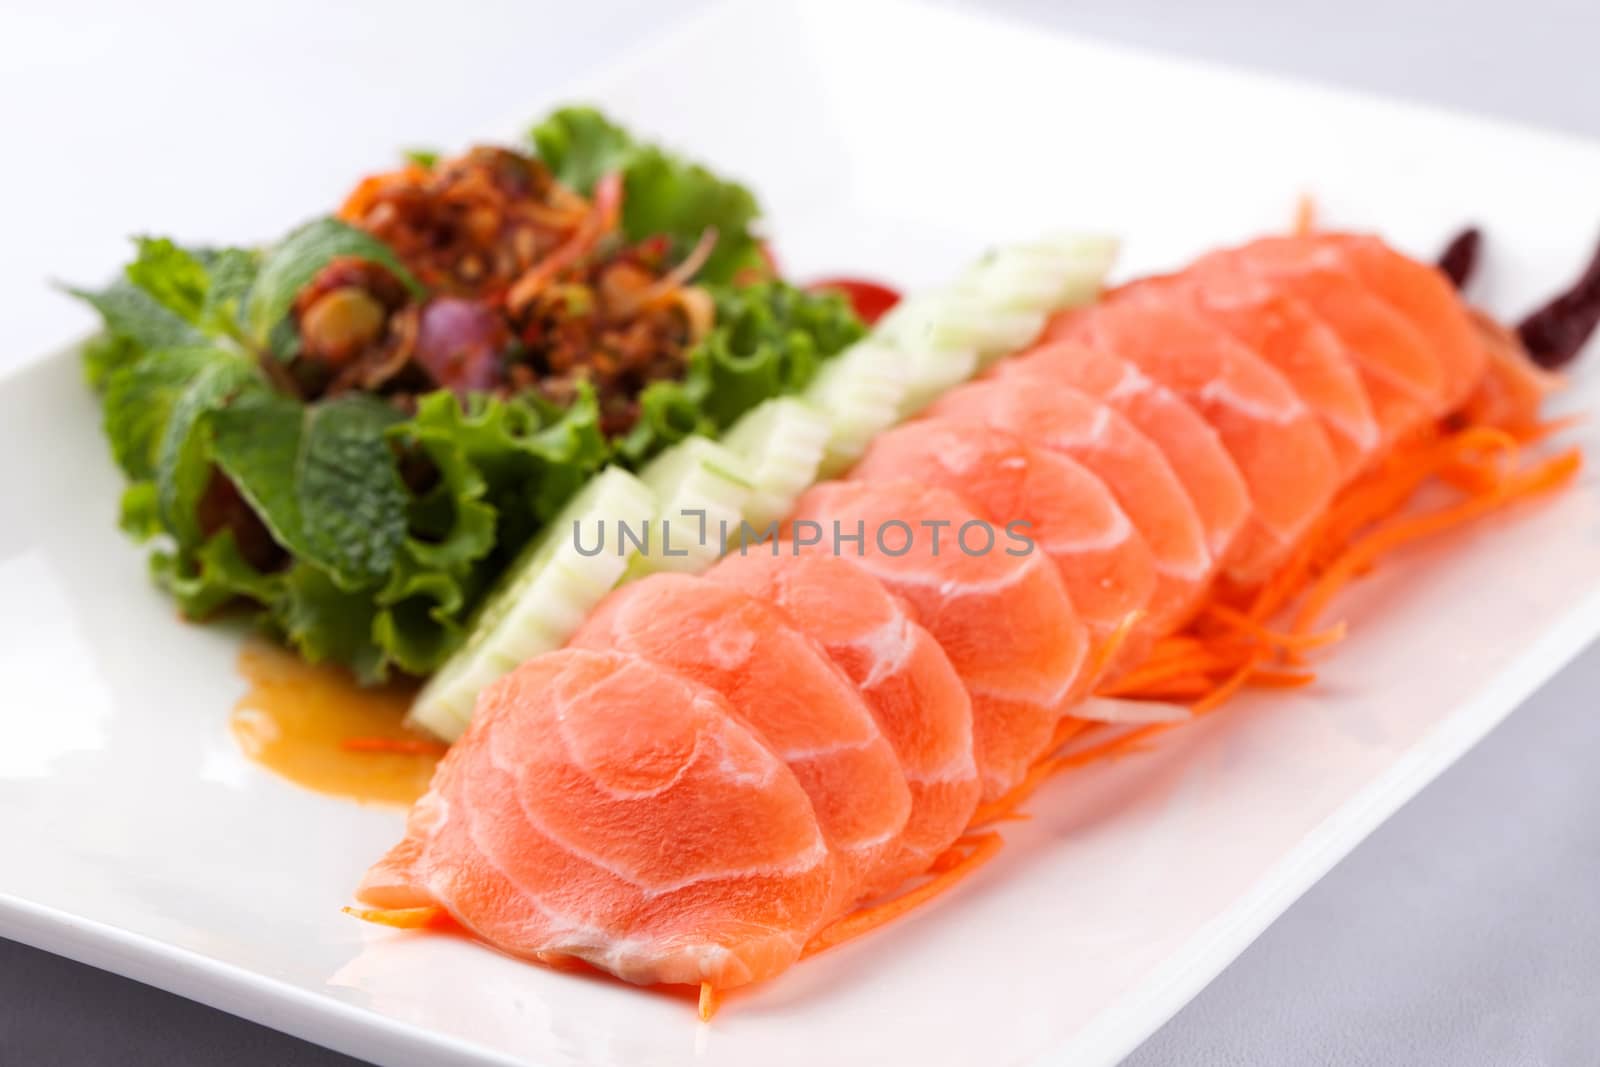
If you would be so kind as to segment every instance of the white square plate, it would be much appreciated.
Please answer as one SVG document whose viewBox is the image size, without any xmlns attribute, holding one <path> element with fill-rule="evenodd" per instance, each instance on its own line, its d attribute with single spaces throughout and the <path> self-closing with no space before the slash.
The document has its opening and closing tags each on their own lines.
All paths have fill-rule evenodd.
<svg viewBox="0 0 1600 1067">
<path fill-rule="evenodd" d="M 1154 752 L 1053 783 L 989 869 L 931 911 L 735 998 L 708 1027 L 682 1001 L 529 967 L 451 938 L 386 933 L 339 914 L 363 868 L 398 836 L 402 813 L 322 799 L 259 772 L 236 753 L 224 720 L 239 691 L 233 633 L 181 625 L 113 524 L 118 483 L 73 359 L 62 354 L 0 381 L 0 661 L 6 728 L 0 746 L 0 934 L 97 964 L 364 1057 L 391 1063 L 830 1065 L 1105 1062 L 1124 1054 L 1212 977 L 1318 876 L 1600 631 L 1600 495 L 1592 476 L 1560 498 L 1482 523 L 1440 547 L 1395 561 L 1341 602 L 1354 634 L 1325 664 L 1319 686 L 1287 697 L 1248 696 L 1226 714 L 1169 737 Z M 574 94 L 751 182 L 767 203 L 782 259 L 795 274 L 860 270 L 912 287 L 941 282 L 990 242 L 1079 226 L 1125 235 L 1128 272 L 1174 265 L 1206 248 L 1286 226 L 1297 193 L 1313 191 L 1330 222 L 1375 229 L 1424 256 L 1467 219 L 1485 224 L 1491 243 L 1478 294 L 1494 309 L 1517 311 L 1572 276 L 1595 229 L 1600 149 L 1568 139 L 1062 39 L 935 8 L 796 2 L 721 7 Z M 1593 409 L 1599 383 L 1589 367 L 1562 404 Z"/>
</svg>

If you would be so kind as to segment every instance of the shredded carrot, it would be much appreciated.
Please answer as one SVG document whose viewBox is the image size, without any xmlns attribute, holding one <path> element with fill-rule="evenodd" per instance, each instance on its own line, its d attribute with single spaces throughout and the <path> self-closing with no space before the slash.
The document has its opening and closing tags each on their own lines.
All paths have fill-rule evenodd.
<svg viewBox="0 0 1600 1067">
<path fill-rule="evenodd" d="M 807 958 L 879 928 L 929 902 L 951 889 L 993 857 L 1001 846 L 1002 840 L 998 833 L 988 832 L 964 839 L 956 847 L 965 849 L 958 860 L 938 871 L 931 879 L 891 900 L 856 912 L 832 923 L 813 937 L 802 952 L 802 958 Z"/>
<path fill-rule="evenodd" d="M 345 913 L 365 921 L 401 929 L 416 929 L 435 925 L 446 916 L 442 908 L 433 906 L 393 909 L 366 909 L 347 906 L 341 910 Z"/>
<path fill-rule="evenodd" d="M 1087 667 L 1085 676 L 1094 682 L 1098 682 L 1114 664 L 1117 656 L 1125 646 L 1128 636 L 1145 616 L 1145 609 L 1139 608 L 1127 613 L 1108 637 L 1095 652 Z"/>
<path fill-rule="evenodd" d="M 1102 759 L 1127 753 L 1146 740 L 1170 729 L 1179 724 L 1162 722 L 1144 725 L 1097 744 L 1054 758 L 1055 769 L 1059 770 L 1086 765 Z"/>
<path fill-rule="evenodd" d="M 1271 629 L 1244 613 L 1222 604 L 1212 604 L 1206 608 L 1205 615 L 1226 627 L 1237 629 L 1265 645 L 1285 650 L 1300 652 L 1333 644 L 1345 638 L 1347 628 L 1342 622 L 1321 632 L 1304 634 L 1279 632 Z"/>
<path fill-rule="evenodd" d="M 1294 220 L 1293 233 L 1297 236 L 1305 236 L 1311 234 L 1316 228 L 1317 205 L 1310 193 L 1302 193 L 1297 200 Z"/>
<path fill-rule="evenodd" d="M 1504 481 L 1494 489 L 1468 498 L 1460 503 L 1425 515 L 1398 519 L 1355 542 L 1332 562 L 1307 593 L 1296 613 L 1294 626 L 1297 631 L 1308 630 L 1330 601 L 1348 582 L 1359 568 L 1385 554 L 1422 539 L 1433 536 L 1489 513 L 1512 501 L 1560 486 L 1573 477 L 1581 466 L 1581 453 L 1569 450 Z"/>
<path fill-rule="evenodd" d="M 1305 687 L 1313 683 L 1317 677 L 1314 672 L 1296 672 L 1265 669 L 1258 669 L 1250 676 L 1249 683 L 1252 687 L 1279 689 L 1288 689 Z"/>
<path fill-rule="evenodd" d="M 365 753 L 389 753 L 419 755 L 441 756 L 448 751 L 448 746 L 440 742 L 423 739 L 411 739 L 374 736 L 358 736 L 345 738 L 340 741 L 340 748 L 345 751 Z"/>
<path fill-rule="evenodd" d="M 1165 662 L 1152 662 L 1097 690 L 1097 695 L 1111 697 L 1137 697 L 1149 695 L 1152 689 L 1169 682 L 1198 674 L 1204 675 L 1237 662 L 1239 653 L 1225 642 L 1219 642 L 1214 650 L 1191 653 L 1175 657 Z"/>
<path fill-rule="evenodd" d="M 1252 657 L 1212 691 L 1195 703 L 1192 709 L 1196 717 L 1207 714 L 1223 704 L 1242 688 L 1251 677 L 1257 668 L 1259 661 Z"/>
<path fill-rule="evenodd" d="M 1035 762 L 1021 781 L 1000 797 L 979 806 L 975 811 L 969 823 L 972 828 L 995 822 L 1016 819 L 1019 814 L 1016 809 L 1029 798 L 1039 786 L 1061 768 L 1056 759 L 1046 758 Z"/>
<path fill-rule="evenodd" d="M 720 996 L 710 981 L 703 981 L 700 986 L 698 1005 L 698 1013 L 701 1020 L 708 1023 L 715 1014 L 720 1005 Z"/>
<path fill-rule="evenodd" d="M 1585 423 L 1588 419 L 1587 413 L 1575 413 L 1570 415 L 1542 421 L 1522 429 L 1515 434 L 1518 441 L 1524 446 L 1540 442 L 1550 437 Z"/>
</svg>

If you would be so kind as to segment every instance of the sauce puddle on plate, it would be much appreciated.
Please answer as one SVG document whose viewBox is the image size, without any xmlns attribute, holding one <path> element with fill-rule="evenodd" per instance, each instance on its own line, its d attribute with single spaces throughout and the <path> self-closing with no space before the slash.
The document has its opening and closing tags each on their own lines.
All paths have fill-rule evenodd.
<svg viewBox="0 0 1600 1067">
<path fill-rule="evenodd" d="M 310 665 L 286 650 L 255 640 L 241 650 L 237 666 L 250 687 L 231 712 L 230 729 L 247 758 L 296 783 L 323 793 L 370 803 L 409 805 L 424 793 L 445 746 L 421 731 L 409 727 L 402 721 L 416 693 L 416 683 L 395 683 L 369 688 L 360 686 L 348 672 L 337 667 Z"/>
</svg>

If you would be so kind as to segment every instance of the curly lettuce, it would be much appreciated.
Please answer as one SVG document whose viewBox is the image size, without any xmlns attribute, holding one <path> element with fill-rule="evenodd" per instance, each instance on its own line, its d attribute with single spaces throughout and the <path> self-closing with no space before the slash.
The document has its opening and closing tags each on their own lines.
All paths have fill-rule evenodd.
<svg viewBox="0 0 1600 1067">
<path fill-rule="evenodd" d="M 622 229 L 628 239 L 637 241 L 663 234 L 672 240 L 676 255 L 684 255 L 709 228 L 716 230 L 717 242 L 700 275 L 702 282 L 730 284 L 747 272 L 766 274 L 768 270 L 754 226 L 761 212 L 757 200 L 744 185 L 717 177 L 700 165 L 679 158 L 654 145 L 643 144 L 592 107 L 568 107 L 556 111 L 529 131 L 531 146 L 559 180 L 587 196 L 604 173 L 621 172 L 624 186 Z"/>
</svg>

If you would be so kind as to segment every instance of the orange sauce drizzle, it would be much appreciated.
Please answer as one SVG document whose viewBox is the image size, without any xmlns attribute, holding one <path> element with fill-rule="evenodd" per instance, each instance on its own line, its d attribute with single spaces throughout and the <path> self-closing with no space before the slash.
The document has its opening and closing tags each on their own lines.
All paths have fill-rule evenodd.
<svg viewBox="0 0 1600 1067">
<path fill-rule="evenodd" d="M 292 653 L 262 641 L 251 641 L 241 650 L 237 666 L 250 687 L 231 711 L 230 730 L 247 758 L 283 777 L 315 791 L 367 803 L 408 806 L 424 793 L 444 746 L 403 722 L 416 690 L 414 683 L 398 683 L 362 688 L 347 671 L 327 665 L 309 665 Z"/>
</svg>

